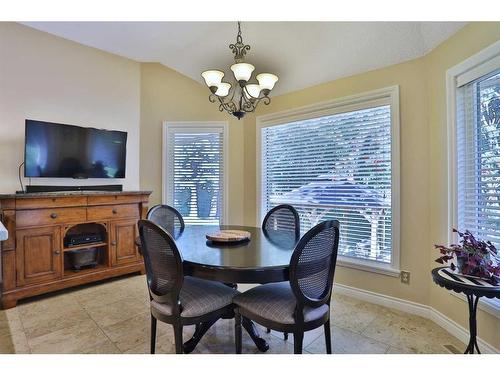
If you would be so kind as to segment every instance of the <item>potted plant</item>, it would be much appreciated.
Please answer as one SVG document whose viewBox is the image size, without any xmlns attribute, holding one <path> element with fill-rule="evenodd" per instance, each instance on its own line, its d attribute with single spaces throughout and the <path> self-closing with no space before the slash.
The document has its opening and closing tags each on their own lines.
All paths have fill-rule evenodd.
<svg viewBox="0 0 500 375">
<path fill-rule="evenodd" d="M 441 245 L 435 245 L 435 249 L 439 249 L 441 256 L 435 260 L 442 265 L 451 260 L 450 268 L 457 271 L 462 274 L 487 279 L 496 285 L 500 282 L 500 265 L 496 259 L 497 253 L 496 247 L 489 241 L 477 240 L 472 233 L 467 230 L 463 233 L 453 228 L 453 232 L 458 233 L 460 240 L 460 244 L 453 244 L 448 247 Z M 456 257 L 456 265 L 452 262 Z"/>
</svg>

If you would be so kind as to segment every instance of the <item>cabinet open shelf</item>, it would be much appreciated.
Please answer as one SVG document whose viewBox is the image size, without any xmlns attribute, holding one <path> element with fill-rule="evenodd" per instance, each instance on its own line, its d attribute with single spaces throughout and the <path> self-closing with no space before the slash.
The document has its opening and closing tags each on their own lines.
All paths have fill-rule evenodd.
<svg viewBox="0 0 500 375">
<path fill-rule="evenodd" d="M 94 247 L 95 243 L 107 243 L 107 224 L 100 222 L 89 222 L 85 223 L 81 223 L 68 226 L 63 234 L 64 235 L 63 242 L 65 249 L 73 250 L 77 248 Z M 87 242 L 88 243 L 82 243 L 80 246 L 79 242 Z M 95 241 L 93 244 L 87 241 Z M 71 245 L 75 243 L 75 247 Z"/>
<path fill-rule="evenodd" d="M 80 274 L 94 271 L 100 268 L 110 267 L 109 254 L 107 243 L 102 243 L 99 245 L 84 245 L 72 248 L 65 249 L 63 253 L 64 259 L 64 263 L 63 276 Z"/>
<path fill-rule="evenodd" d="M 98 242 L 96 243 L 91 243 L 75 246 L 70 247 L 66 247 L 62 250 L 65 251 L 70 251 L 84 249 L 102 247 L 107 246 L 107 243 L 105 242 Z"/>
</svg>

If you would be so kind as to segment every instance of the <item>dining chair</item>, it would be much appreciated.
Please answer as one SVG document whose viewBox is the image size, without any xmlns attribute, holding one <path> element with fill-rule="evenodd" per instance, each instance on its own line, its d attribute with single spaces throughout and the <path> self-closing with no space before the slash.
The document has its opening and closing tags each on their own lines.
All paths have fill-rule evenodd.
<svg viewBox="0 0 500 375">
<path fill-rule="evenodd" d="M 277 206 L 276 206 L 269 210 L 263 220 L 262 224 L 262 228 L 265 232 L 278 231 L 291 231 L 296 235 L 297 239 L 300 238 L 300 221 L 299 216 L 297 210 L 293 206 L 286 204 L 282 204 Z"/>
<path fill-rule="evenodd" d="M 148 211 L 147 218 L 149 220 L 160 226 L 173 236 L 174 239 L 177 239 L 183 232 L 185 228 L 185 223 L 181 213 L 176 209 L 168 205 L 161 204 L 153 207 Z M 236 289 L 238 284 L 229 283 L 225 283 L 226 285 Z M 140 252 L 141 252 L 140 243 L 139 239 L 137 245 Z"/>
<path fill-rule="evenodd" d="M 330 300 L 337 257 L 339 237 L 339 222 L 335 220 L 329 220 L 321 223 L 309 230 L 298 242 L 291 257 L 289 268 L 289 281 L 261 285 L 240 294 L 232 299 L 235 306 L 235 327 L 236 353 L 241 353 L 242 343 L 242 333 L 241 324 L 242 316 L 277 331 L 293 333 L 294 337 L 294 353 L 301 354 L 304 332 L 315 329 L 323 324 L 325 337 L 327 354 L 331 354 L 330 314 Z"/>
<path fill-rule="evenodd" d="M 151 354 L 155 354 L 157 320 L 173 325 L 174 332 L 175 350 L 177 354 L 183 353 L 182 331 L 184 326 L 213 321 L 223 317 L 231 316 L 233 312 L 232 299 L 240 292 L 219 282 L 199 279 L 194 277 L 184 276 L 182 257 L 171 234 L 151 221 L 147 220 L 139 220 L 138 224 L 140 240 L 145 263 L 150 300 L 151 322 Z"/>
<path fill-rule="evenodd" d="M 175 238 L 184 231 L 185 225 L 184 220 L 182 216 L 179 211 L 172 207 L 168 205 L 161 204 L 153 206 L 148 212 L 147 215 L 147 219 L 153 222 L 163 228 Z"/>
<path fill-rule="evenodd" d="M 297 241 L 300 237 L 300 219 L 297 210 L 292 206 L 288 204 L 282 204 L 272 208 L 272 209 L 268 211 L 262 223 L 262 227 L 264 234 L 273 232 L 283 231 L 287 232 L 291 230 L 294 234 Z M 288 340 L 288 333 L 284 332 L 284 340 Z M 271 328 L 266 328 L 267 333 L 271 332 Z"/>
</svg>

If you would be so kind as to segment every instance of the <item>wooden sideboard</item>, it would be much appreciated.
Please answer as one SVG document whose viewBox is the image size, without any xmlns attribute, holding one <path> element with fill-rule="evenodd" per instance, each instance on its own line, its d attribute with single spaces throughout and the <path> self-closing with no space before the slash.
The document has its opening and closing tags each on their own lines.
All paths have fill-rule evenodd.
<svg viewBox="0 0 500 375">
<path fill-rule="evenodd" d="M 9 236 L 7 240 L 0 243 L 0 266 L 1 304 L 4 309 L 14 307 L 20 299 L 133 272 L 144 272 L 144 265 L 135 243 L 137 235 L 137 220 L 146 216 L 150 191 L 130 191 L 128 192 L 71 192 L 0 195 L 0 220 L 8 230 Z M 97 249 L 97 265 L 91 268 L 73 269 L 68 258 L 69 251 L 85 250 L 90 248 Z M 72 234 L 100 233 L 103 241 L 77 246 L 69 246 L 66 240 Z"/>
</svg>

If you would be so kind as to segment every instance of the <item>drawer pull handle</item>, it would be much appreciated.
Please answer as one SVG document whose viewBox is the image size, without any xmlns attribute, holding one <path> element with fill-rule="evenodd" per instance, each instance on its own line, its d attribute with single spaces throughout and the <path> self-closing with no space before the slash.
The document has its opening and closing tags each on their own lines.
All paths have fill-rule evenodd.
<svg viewBox="0 0 500 375">
<path fill-rule="evenodd" d="M 56 254 L 54 255 L 59 255 L 60 253 L 59 249 L 58 251 L 57 249 L 54 253 Z"/>
<path fill-rule="evenodd" d="M 117 214 L 117 212 L 118 212 L 116 208 L 113 208 L 112 211 L 113 214 Z"/>
<path fill-rule="evenodd" d="M 116 241 L 111 241 L 111 245 L 114 246 L 116 245 Z"/>
<path fill-rule="evenodd" d="M 55 213 L 51 213 L 50 217 L 53 219 L 56 219 L 58 215 Z"/>
</svg>

